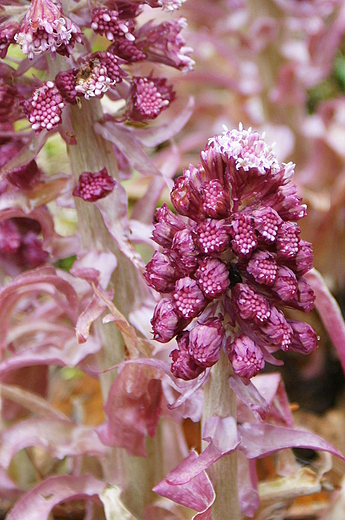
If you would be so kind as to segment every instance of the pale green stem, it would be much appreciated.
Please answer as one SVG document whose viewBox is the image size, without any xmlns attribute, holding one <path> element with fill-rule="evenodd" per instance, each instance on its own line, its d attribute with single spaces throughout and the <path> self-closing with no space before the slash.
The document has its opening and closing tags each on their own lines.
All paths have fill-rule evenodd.
<svg viewBox="0 0 345 520">
<path fill-rule="evenodd" d="M 107 230 L 102 217 L 95 205 L 76 198 L 75 202 L 78 215 L 78 227 L 85 250 L 115 253 L 117 260 L 117 266 L 112 276 L 110 285 L 114 290 L 114 305 L 128 318 L 129 313 L 145 298 L 145 294 L 141 292 L 142 283 L 139 279 L 140 275 L 135 267 L 119 249 L 116 243 Z M 68 147 L 72 171 L 75 177 L 76 181 L 81 173 L 86 171 L 93 172 L 99 171 L 105 167 L 114 178 L 118 177 L 116 157 L 112 145 L 93 130 L 94 123 L 102 119 L 102 108 L 99 100 L 83 101 L 82 109 L 71 107 L 71 121 L 77 144 Z M 107 477 L 111 483 L 121 484 L 125 486 L 124 498 L 126 505 L 135 516 L 139 519 L 143 518 L 145 506 L 152 500 L 152 488 L 156 480 L 153 473 L 155 464 L 153 458 L 150 454 L 157 450 L 151 448 L 147 458 L 129 456 L 125 450 L 114 448 L 108 462 L 109 473 Z M 98 355 L 99 369 L 107 368 L 124 360 L 124 342 L 122 336 L 116 327 L 110 323 L 104 325 L 99 318 L 94 325 L 95 331 L 102 344 L 102 349 Z M 100 375 L 103 397 L 107 399 L 109 389 L 116 377 L 116 371 L 111 371 Z M 152 445 L 153 439 L 147 444 Z"/>
<path fill-rule="evenodd" d="M 223 457 L 215 463 L 209 468 L 208 473 L 213 484 L 216 494 L 216 498 L 212 510 L 212 520 L 242 520 L 241 510 L 239 505 L 237 475 L 237 452 Z M 232 368 L 226 355 L 222 350 L 220 360 L 212 367 L 209 379 L 204 387 L 204 400 L 203 423 L 211 416 L 227 417 L 232 416 L 236 418 L 236 395 L 231 389 L 228 382 L 229 378 L 232 373 Z"/>
</svg>

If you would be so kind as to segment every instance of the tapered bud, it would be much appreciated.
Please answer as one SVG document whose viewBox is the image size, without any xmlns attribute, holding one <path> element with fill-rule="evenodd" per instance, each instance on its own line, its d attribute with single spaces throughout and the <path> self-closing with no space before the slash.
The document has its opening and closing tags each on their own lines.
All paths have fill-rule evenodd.
<svg viewBox="0 0 345 520">
<path fill-rule="evenodd" d="M 234 339 L 234 341 L 227 346 L 228 356 L 232 366 L 234 373 L 246 379 L 249 379 L 255 376 L 262 371 L 265 365 L 264 357 L 262 351 L 252 339 L 244 334 Z"/>
</svg>

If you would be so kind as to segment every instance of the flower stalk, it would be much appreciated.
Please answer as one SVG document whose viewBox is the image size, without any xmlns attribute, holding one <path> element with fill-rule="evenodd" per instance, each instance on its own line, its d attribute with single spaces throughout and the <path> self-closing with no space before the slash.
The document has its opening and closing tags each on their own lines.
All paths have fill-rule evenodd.
<svg viewBox="0 0 345 520">
<path fill-rule="evenodd" d="M 114 303 L 118 310 L 127 318 L 136 301 L 145 296 L 140 293 L 139 273 L 119 249 L 106 227 L 101 214 L 96 206 L 75 197 L 75 204 L 78 215 L 79 230 L 85 249 L 92 251 L 111 252 L 117 256 L 117 266 L 111 278 L 110 285 L 114 290 Z M 82 104 L 82 109 L 71 107 L 71 122 L 77 145 L 71 145 L 68 149 L 72 171 L 76 181 L 84 171 L 98 171 L 105 167 L 110 175 L 116 179 L 118 175 L 116 158 L 111 144 L 93 130 L 94 123 L 102 119 L 102 108 L 99 100 L 94 99 Z M 150 502 L 151 492 L 154 483 L 150 468 L 154 465 L 149 454 L 157 456 L 157 449 L 151 447 L 147 458 L 130 456 L 123 448 L 113 448 L 110 459 L 107 464 L 108 474 L 108 481 L 118 485 L 124 479 L 125 484 L 124 501 L 133 514 L 138 518 L 143 518 L 145 506 Z M 114 324 L 110 323 L 103 325 L 100 318 L 94 323 L 95 331 L 103 345 L 98 357 L 99 370 L 103 370 L 119 363 L 125 359 L 125 347 L 123 337 Z M 116 371 L 112 370 L 99 375 L 104 402 L 107 400 L 109 390 L 116 377 Z M 156 440 L 150 440 L 151 445 Z M 113 469 L 117 467 L 115 475 Z"/>
<path fill-rule="evenodd" d="M 209 468 L 208 472 L 216 493 L 215 501 L 212 507 L 212 520 L 222 520 L 228 517 L 231 510 L 231 520 L 241 520 L 242 518 L 238 495 L 237 468 L 237 451 L 225 456 L 216 462 Z M 229 378 L 233 372 L 228 358 L 222 349 L 220 359 L 212 368 L 209 378 L 204 387 L 203 425 L 211 416 L 218 416 L 222 418 L 231 416 L 236 418 L 236 395 L 229 385 Z"/>
</svg>

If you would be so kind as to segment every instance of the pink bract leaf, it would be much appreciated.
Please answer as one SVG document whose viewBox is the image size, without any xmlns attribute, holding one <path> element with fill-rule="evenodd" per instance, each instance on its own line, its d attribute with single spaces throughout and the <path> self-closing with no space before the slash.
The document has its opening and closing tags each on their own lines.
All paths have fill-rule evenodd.
<svg viewBox="0 0 345 520">
<path fill-rule="evenodd" d="M 162 191 L 167 185 L 170 191 L 173 185 L 172 179 L 177 173 L 181 163 L 181 157 L 178 149 L 176 145 L 172 144 L 168 149 L 164 149 L 156 161 L 156 163 L 162 173 L 163 177 L 153 177 L 151 183 L 143 197 L 137 201 L 132 211 L 131 218 L 139 220 L 140 222 L 148 224 L 152 226 L 152 218 L 158 205 L 158 202 Z"/>
<path fill-rule="evenodd" d="M 206 420 L 203 432 L 203 439 L 209 442 L 208 446 L 197 458 L 193 458 L 193 462 L 189 461 L 189 457 L 183 461 L 171 472 L 167 475 L 165 479 L 169 484 L 176 485 L 185 484 L 193 479 L 207 468 L 226 454 L 233 452 L 236 449 L 240 442 L 237 432 L 236 422 L 233 417 L 222 418 L 215 416 Z"/>
<path fill-rule="evenodd" d="M 156 369 L 161 373 L 162 378 L 164 374 L 168 378 L 173 388 L 178 391 L 180 395 L 174 403 L 168 405 L 169 409 L 173 410 L 186 403 L 193 395 L 207 380 L 209 376 L 209 370 L 205 370 L 202 374 L 193 380 L 187 381 L 175 377 L 171 372 L 170 367 L 170 363 L 160 360 L 152 358 L 139 358 L 126 361 L 119 364 L 118 367 L 121 367 L 127 364 L 134 364 L 150 366 Z M 111 367 L 109 370 L 116 367 Z"/>
<path fill-rule="evenodd" d="M 90 251 L 90 252 L 79 254 L 70 271 L 72 275 L 85 279 L 90 285 L 93 283 L 97 286 L 99 282 L 103 288 L 106 289 L 109 283 L 112 274 L 117 265 L 117 260 L 114 254 L 107 252 Z"/>
<path fill-rule="evenodd" d="M 72 285 L 58 275 L 53 267 L 43 267 L 25 272 L 17 277 L 10 283 L 0 290 L 0 311 L 2 318 L 2 330 L 0 334 L 1 339 L 6 335 L 11 315 L 18 302 L 25 296 L 30 296 L 36 299 L 37 295 L 42 293 L 50 295 L 55 301 L 64 311 L 74 324 L 76 324 L 78 307 L 78 297 Z"/>
<path fill-rule="evenodd" d="M 316 269 L 313 269 L 304 275 L 316 295 L 315 306 L 333 344 L 336 350 L 344 372 L 345 372 L 345 323 L 341 311 L 337 302 L 329 290 L 324 280 L 321 275 Z"/>
<path fill-rule="evenodd" d="M 76 332 L 78 343 L 82 344 L 86 342 L 89 336 L 91 324 L 103 313 L 107 306 L 98 296 L 94 295 L 92 299 L 84 311 L 79 315 L 76 326 Z M 107 294 L 110 300 L 113 296 L 113 291 L 108 291 Z"/>
<path fill-rule="evenodd" d="M 16 503 L 7 516 L 7 520 L 38 520 L 48 520 L 49 514 L 54 506 L 65 500 L 74 499 L 79 499 L 98 496 L 105 486 L 105 483 L 91 475 L 86 474 L 80 476 L 62 475 L 50 477 L 45 480 L 36 486 L 27 493 Z"/>
<path fill-rule="evenodd" d="M 134 358 L 138 356 L 138 351 L 149 356 L 153 349 L 151 344 L 148 340 L 138 337 L 134 328 L 126 319 L 109 298 L 109 296 L 102 288 L 93 286 L 95 294 L 103 301 L 110 311 L 112 315 L 104 317 L 104 322 L 113 321 L 122 334 L 127 348 L 129 352 L 129 356 Z"/>
<path fill-rule="evenodd" d="M 245 515 L 252 518 L 259 506 L 259 494 L 257 488 L 257 478 L 255 462 L 254 460 L 247 459 L 244 454 L 238 451 L 237 455 L 238 473 L 238 484 L 239 500 L 242 512 Z"/>
<path fill-rule="evenodd" d="M 2 431 L 0 438 L 0 466 L 7 469 L 14 455 L 24 448 L 31 446 L 35 446 L 47 450 L 50 455 L 59 459 L 69 456 L 75 456 L 85 454 L 100 456 L 106 455 L 107 451 L 106 447 L 102 444 L 93 428 L 88 426 L 77 425 L 68 420 L 48 419 L 30 419 L 20 421 L 8 428 Z"/>
<path fill-rule="evenodd" d="M 247 385 L 243 382 L 242 378 L 234 374 L 229 378 L 229 383 L 230 387 L 236 394 L 243 403 L 251 409 L 255 417 L 259 420 L 264 420 L 267 416 L 269 412 L 269 405 L 257 388 L 251 381 Z"/>
<path fill-rule="evenodd" d="M 287 397 L 282 379 L 280 373 L 273 373 L 269 374 L 261 374 L 251 379 L 251 381 L 265 400 L 269 406 L 269 410 L 266 421 L 282 426 L 287 426 L 292 427 L 293 423 L 293 420 Z M 238 402 L 237 418 L 239 422 L 250 422 L 254 419 L 250 411 L 250 407 L 242 401 Z"/>
<path fill-rule="evenodd" d="M 322 438 L 311 432 L 265 424 L 244 423 L 238 426 L 238 432 L 241 440 L 239 448 L 248 458 L 257 458 L 271 454 L 282 449 L 296 447 L 311 449 L 321 451 L 326 451 L 344 460 L 345 458 L 342 453 Z"/>
<path fill-rule="evenodd" d="M 201 513 L 205 512 L 211 506 L 215 499 L 215 495 L 213 487 L 206 473 L 207 472 L 202 472 L 185 484 L 177 485 L 171 485 L 166 478 L 157 484 L 153 489 L 153 491 L 160 495 L 170 499 L 180 504 L 193 509 Z M 188 464 L 193 465 L 199 456 L 193 450 L 186 460 Z"/>
<path fill-rule="evenodd" d="M 173 119 L 169 118 L 168 122 L 156 126 L 152 126 L 148 128 L 142 129 L 137 128 L 133 129 L 133 132 L 136 137 L 140 141 L 142 145 L 150 148 L 154 148 L 163 142 L 168 140 L 175 136 L 186 124 L 191 116 L 195 106 L 193 97 L 190 97 L 185 107 L 180 110 L 176 110 L 175 116 Z"/>
<path fill-rule="evenodd" d="M 151 175 L 161 176 L 160 172 L 154 164 L 144 152 L 140 141 L 134 136 L 132 131 L 120 124 L 110 121 L 106 121 L 102 123 L 96 123 L 94 126 L 95 131 L 98 133 L 104 138 L 116 145 L 129 161 L 133 169 L 144 175 L 153 176 Z"/>
<path fill-rule="evenodd" d="M 116 242 L 119 248 L 122 252 L 134 265 L 139 271 L 143 271 L 144 267 L 143 261 L 139 254 L 136 251 L 130 241 L 130 233 L 127 215 L 127 196 L 123 187 L 117 182 L 113 191 L 103 199 L 100 199 L 94 203 L 101 213 L 105 224 L 109 232 Z"/>
<path fill-rule="evenodd" d="M 133 455 L 146 456 L 145 443 L 146 435 L 154 437 L 161 411 L 161 404 L 162 394 L 161 383 L 154 368 L 132 364 L 124 366 L 111 387 L 104 409 L 108 417 L 108 421 L 96 429 L 101 441 L 105 444 L 111 446 L 121 446 Z"/>
<path fill-rule="evenodd" d="M 96 353 L 100 350 L 101 344 L 90 336 L 82 348 L 78 343 L 75 336 L 64 342 L 63 345 L 57 345 L 51 342 L 40 343 L 36 347 L 29 348 L 12 355 L 0 363 L 0 377 L 5 374 L 11 371 L 22 367 L 34 365 L 47 365 L 70 366 L 77 366 L 87 355 Z"/>
</svg>

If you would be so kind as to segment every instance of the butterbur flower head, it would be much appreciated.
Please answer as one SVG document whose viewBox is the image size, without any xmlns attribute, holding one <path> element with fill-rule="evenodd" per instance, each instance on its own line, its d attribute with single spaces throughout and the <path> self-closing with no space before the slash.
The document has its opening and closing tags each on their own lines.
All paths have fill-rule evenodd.
<svg viewBox="0 0 345 520">
<path fill-rule="evenodd" d="M 157 291 L 163 293 L 170 292 L 174 289 L 176 280 L 178 279 L 179 275 L 178 267 L 173 263 L 169 257 L 156 251 L 153 256 L 150 262 L 147 264 L 144 276 L 148 284 Z"/>
<path fill-rule="evenodd" d="M 297 222 L 306 213 L 292 181 L 294 169 L 293 163 L 280 165 L 271 148 L 256 131 L 245 130 L 240 126 L 239 130 L 226 131 L 211 139 L 201 155 L 201 164 L 196 167 L 191 165 L 175 180 L 170 199 L 178 215 L 173 214 L 166 206 L 159 210 L 153 233 L 155 241 L 164 248 L 161 254 L 170 262 L 160 262 L 159 278 L 160 292 L 168 291 L 164 306 L 169 304 L 171 321 L 166 341 L 170 341 L 178 333 L 189 343 L 182 353 L 174 351 L 173 359 L 175 375 L 179 373 L 176 367 L 184 361 L 184 367 L 191 366 L 187 351 L 197 366 L 209 367 L 217 361 L 219 343 L 228 344 L 227 351 L 235 373 L 246 379 L 253 377 L 264 367 L 264 354 L 292 349 L 308 353 L 318 345 L 311 327 L 287 320 L 283 309 L 288 307 L 310 312 L 314 304 L 314 293 L 303 276 L 312 266 L 311 244 L 300 239 L 300 229 Z M 160 324 L 160 311 L 154 314 L 154 331 L 166 330 L 166 317 Z M 145 277 L 148 281 L 153 267 L 149 263 Z M 183 370 L 183 378 L 197 374 L 192 371 Z M 217 327 L 218 343 L 210 340 Z M 183 332 L 183 320 L 187 320 L 188 330 Z M 171 261 L 178 267 L 172 276 Z M 160 334 L 160 341 L 164 341 L 164 334 Z M 212 329 L 206 329 L 213 321 Z"/>
<path fill-rule="evenodd" d="M 143 25 L 136 33 L 136 38 L 139 42 L 143 42 L 143 50 L 150 61 L 161 63 L 174 67 L 186 73 L 193 70 L 194 62 L 190 57 L 192 49 L 186 46 L 184 38 L 181 35 L 181 31 L 187 27 L 185 18 L 180 18 L 172 21 L 167 21 L 155 26 L 150 21 Z"/>
<path fill-rule="evenodd" d="M 205 258 L 200 261 L 200 264 L 195 274 L 198 284 L 206 298 L 214 299 L 223 294 L 228 288 L 230 284 L 229 270 L 226 263 L 216 258 Z"/>
<path fill-rule="evenodd" d="M 318 338 L 313 328 L 309 324 L 297 321 L 292 320 L 288 320 L 289 325 L 292 327 L 293 332 L 290 350 L 303 354 L 308 354 L 317 348 L 318 342 Z"/>
<path fill-rule="evenodd" d="M 232 365 L 234 373 L 246 379 L 250 379 L 264 369 L 265 363 L 263 354 L 261 350 L 251 338 L 243 334 L 237 338 L 227 346 L 228 356 Z"/>
<path fill-rule="evenodd" d="M 165 202 L 156 212 L 155 217 L 156 221 L 152 235 L 155 242 L 163 247 L 168 248 L 172 246 L 173 239 L 176 233 L 186 228 L 185 224 L 183 223 L 181 219 L 172 212 L 168 207 Z"/>
<path fill-rule="evenodd" d="M 207 303 L 203 293 L 196 281 L 188 277 L 177 279 L 173 296 L 176 307 L 180 313 L 185 318 L 192 318 L 198 316 Z"/>
<path fill-rule="evenodd" d="M 81 174 L 78 180 L 78 185 L 74 188 L 73 192 L 73 196 L 79 197 L 88 202 L 94 202 L 105 197 L 112 192 L 115 186 L 116 182 L 108 173 L 106 168 L 104 168 L 100 171 L 95 173 L 85 172 Z"/>
<path fill-rule="evenodd" d="M 38 133 L 45 129 L 49 131 L 58 126 L 61 122 L 62 111 L 65 106 L 65 103 L 59 91 L 54 82 L 48 81 L 35 90 L 31 98 L 23 102 L 24 110 L 34 131 Z"/>
<path fill-rule="evenodd" d="M 62 55 L 69 56 L 72 52 L 76 42 L 82 43 L 82 34 L 77 25 L 64 15 L 60 6 L 50 0 L 32 0 L 31 4 L 25 16 L 22 24 L 19 30 L 14 37 L 16 43 L 20 45 L 23 53 L 28 55 L 29 59 L 33 59 L 34 55 L 49 51 L 53 59 L 57 53 Z"/>
<path fill-rule="evenodd" d="M 172 86 L 168 85 L 165 78 L 142 77 L 133 77 L 132 80 L 129 96 L 127 103 L 129 108 L 126 116 L 133 121 L 142 121 L 154 119 L 164 110 L 169 107 L 170 103 L 175 99 L 175 93 L 173 90 Z"/>
<path fill-rule="evenodd" d="M 223 340 L 225 335 L 225 331 L 222 324 L 222 320 L 218 318 L 211 318 L 202 323 L 197 323 L 189 334 L 189 352 L 196 364 L 204 368 L 213 366 L 219 359 Z"/>
<path fill-rule="evenodd" d="M 55 78 L 55 84 L 62 96 L 64 100 L 71 104 L 77 104 L 78 98 L 83 97 L 87 99 L 94 97 L 101 97 L 114 85 L 121 82 L 124 74 L 120 68 L 116 56 L 106 51 L 95 53 L 84 59 L 80 67 L 71 69 L 66 71 L 60 71 Z"/>
<path fill-rule="evenodd" d="M 273 174 L 280 170 L 279 164 L 271 146 L 267 145 L 258 132 L 252 132 L 251 128 L 245 131 L 241 124 L 239 130 L 226 131 L 221 134 L 210 139 L 209 143 L 214 145 L 216 151 L 224 156 L 229 160 L 233 161 L 237 170 L 242 169 L 245 171 L 257 171 L 258 174 L 265 175 L 268 170 Z"/>
<path fill-rule="evenodd" d="M 190 380 L 195 378 L 201 374 L 204 370 L 203 366 L 198 365 L 190 354 L 189 351 L 189 332 L 185 332 L 177 337 L 178 349 L 173 350 L 170 354 L 170 356 L 172 359 L 171 372 L 177 377 L 186 380 Z"/>
<path fill-rule="evenodd" d="M 90 56 L 90 58 L 86 61 L 82 65 L 75 75 L 75 90 L 78 94 L 78 96 L 82 96 L 86 99 L 94 97 L 102 97 L 104 93 L 108 91 L 110 87 L 122 81 L 123 72 L 121 71 L 116 57 L 108 52 L 97 52 Z"/>
<path fill-rule="evenodd" d="M 65 101 L 71 104 L 77 104 L 77 99 L 79 94 L 76 89 L 76 80 L 78 72 L 78 69 L 74 68 L 66 71 L 61 71 L 56 75 L 55 80 L 55 84 L 64 100 Z"/>
<path fill-rule="evenodd" d="M 92 18 L 91 27 L 97 34 L 104 35 L 109 41 L 113 41 L 117 37 L 123 37 L 132 42 L 135 38 L 132 33 L 134 26 L 133 22 L 129 20 L 121 20 L 119 17 L 119 12 L 116 10 L 112 10 L 105 7 L 95 8 L 92 11 Z"/>
<path fill-rule="evenodd" d="M 190 320 L 185 320 L 181 319 L 181 315 L 178 310 L 173 299 L 170 297 L 162 299 L 156 306 L 151 322 L 153 330 L 154 339 L 160 342 L 164 343 L 169 341 L 180 332 L 183 330 L 184 326 L 186 326 Z"/>
</svg>

